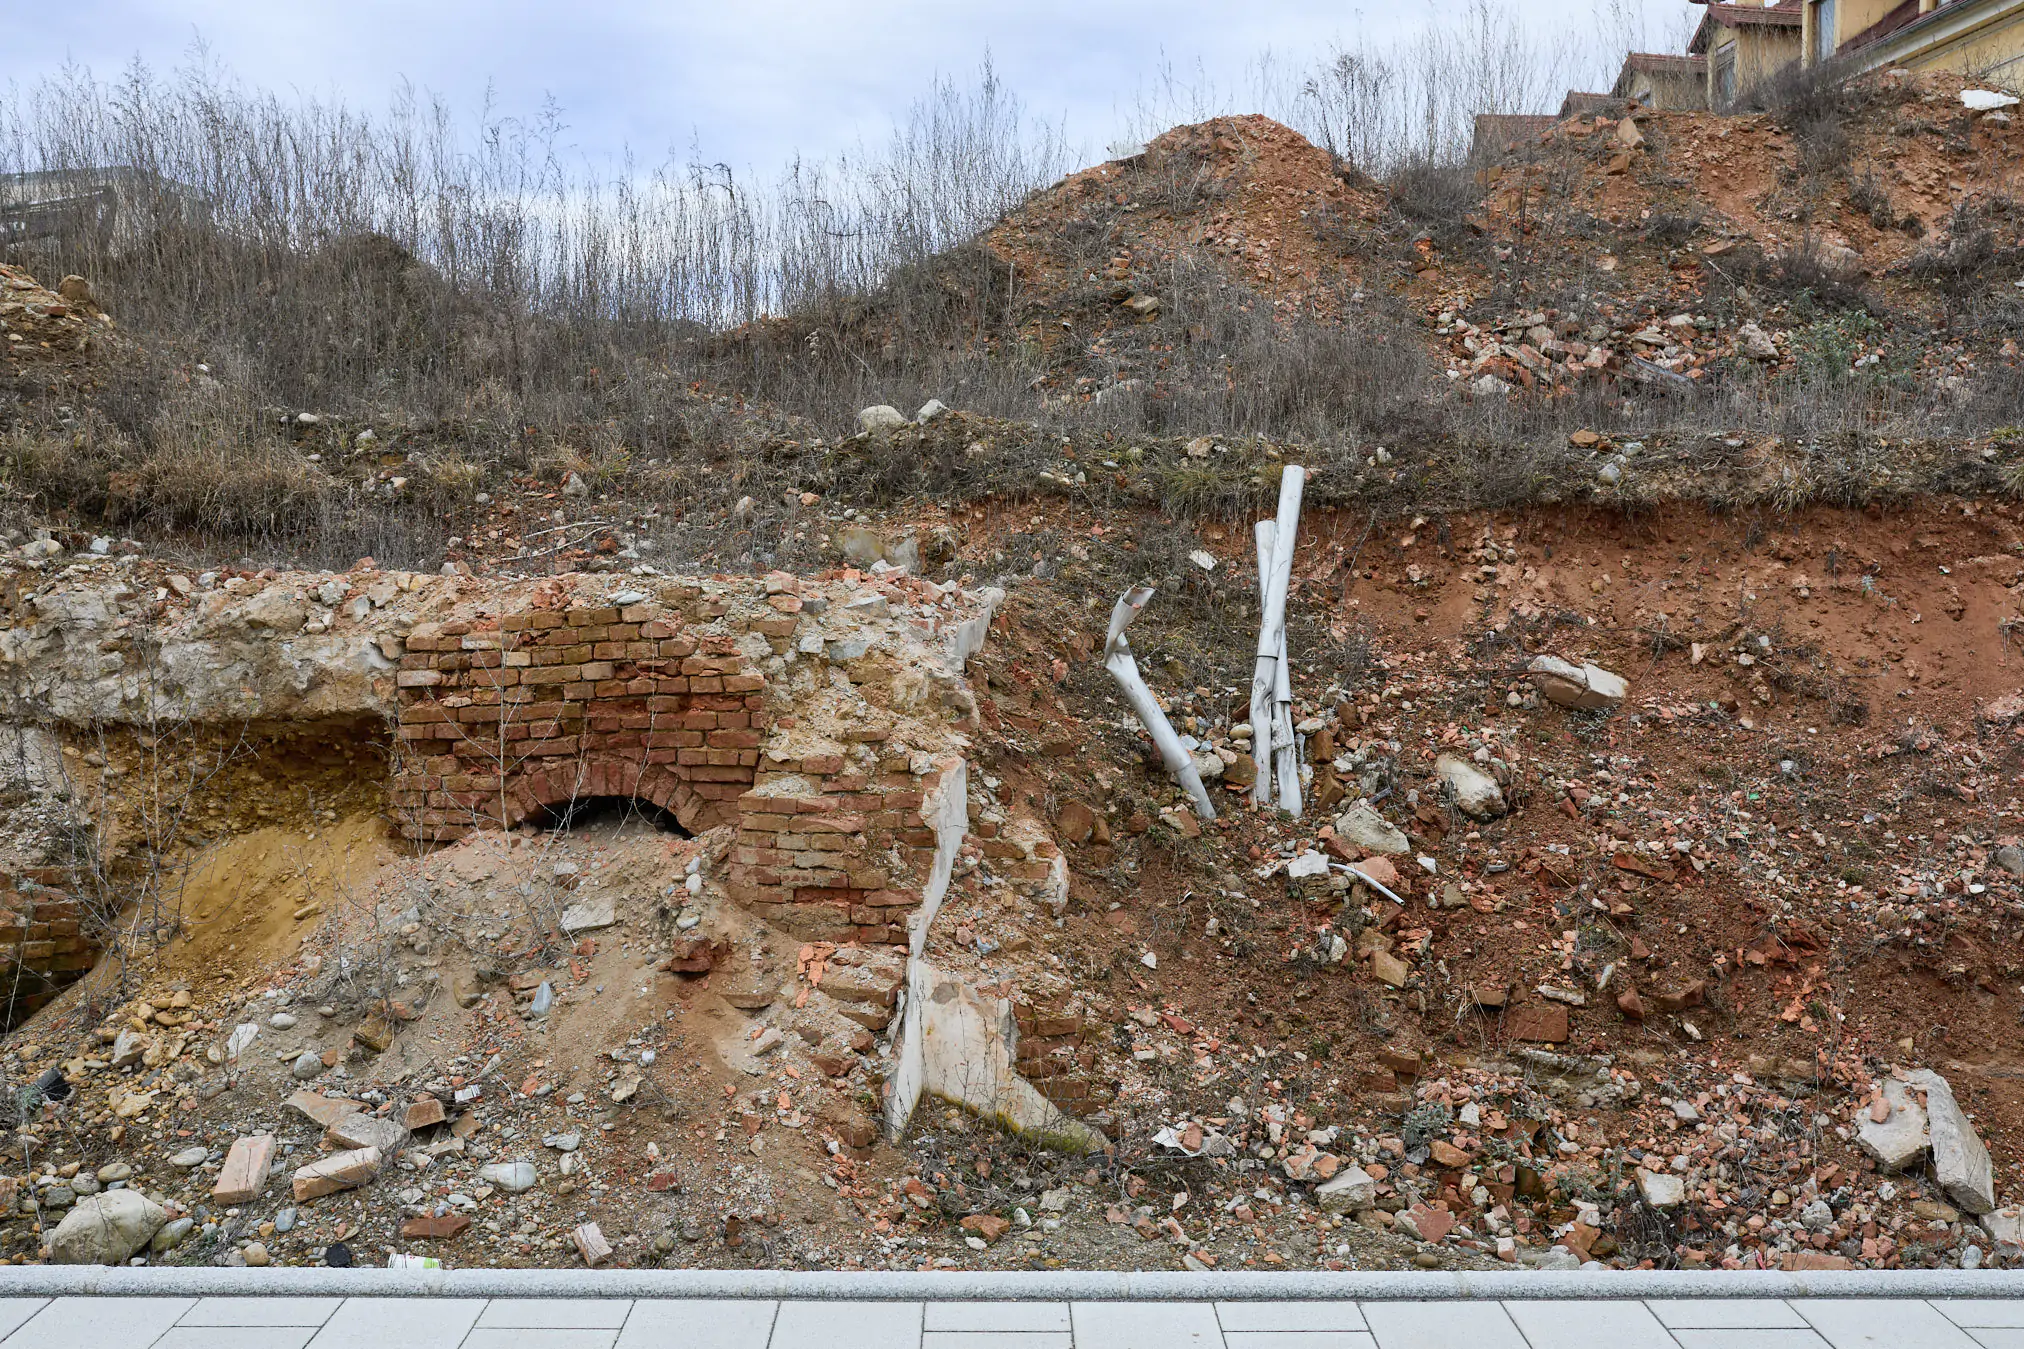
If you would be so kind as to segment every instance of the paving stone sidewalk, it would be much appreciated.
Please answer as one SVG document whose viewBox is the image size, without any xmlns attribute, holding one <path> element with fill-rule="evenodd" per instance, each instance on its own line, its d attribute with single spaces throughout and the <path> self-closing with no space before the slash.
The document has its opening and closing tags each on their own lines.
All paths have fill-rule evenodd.
<svg viewBox="0 0 2024 1349">
<path fill-rule="evenodd" d="M 1342 1301 L 790 1301 L 708 1299 L 371 1297 L 102 1297 L 0 1298 L 0 1349 L 2024 1349 L 2024 1299 L 1811 1298 L 1757 1299 Z"/>
</svg>

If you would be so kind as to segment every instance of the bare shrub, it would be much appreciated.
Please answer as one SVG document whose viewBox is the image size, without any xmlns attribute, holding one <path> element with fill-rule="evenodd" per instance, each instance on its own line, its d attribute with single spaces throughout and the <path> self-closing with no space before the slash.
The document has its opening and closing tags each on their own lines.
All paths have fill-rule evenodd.
<svg viewBox="0 0 2024 1349">
<path fill-rule="evenodd" d="M 1730 276 L 1748 283 L 1759 293 L 1795 304 L 1804 315 L 1819 310 L 1869 312 L 1873 306 L 1870 297 L 1861 289 L 1853 260 L 1834 255 L 1820 239 L 1809 231 L 1790 247 L 1768 252 L 1752 242 L 1737 249 L 1723 268 Z"/>
<path fill-rule="evenodd" d="M 1473 170 L 1465 164 L 1414 158 L 1400 165 L 1387 179 L 1390 206 L 1408 221 L 1427 227 L 1438 239 L 1449 241 L 1465 233 L 1467 216 L 1481 204 L 1484 192 Z"/>
<path fill-rule="evenodd" d="M 612 179 L 563 167 L 554 112 L 530 122 L 492 118 L 467 141 L 442 105 L 405 95 L 379 120 L 312 99 L 291 105 L 198 70 L 164 83 L 139 68 L 114 85 L 70 69 L 0 108 L 0 169 L 66 175 L 79 184 L 106 183 L 112 206 L 29 242 L 39 271 L 88 275 L 128 328 L 173 336 L 197 360 L 240 371 L 255 401 L 338 412 L 397 406 L 420 416 L 456 416 L 473 389 L 492 388 L 547 415 L 629 362 L 666 356 L 671 341 L 774 314 L 836 307 L 955 247 L 1059 172 L 1066 160 L 1058 131 L 1031 120 L 987 65 L 972 86 L 941 79 L 882 148 L 861 149 L 828 164 L 794 163 L 773 186 L 753 190 L 719 166 L 677 163 Z"/>
<path fill-rule="evenodd" d="M 2016 236 L 2018 223 L 2024 220 L 2024 206 L 2007 196 L 1959 202 L 1954 208 L 1943 236 L 1911 258 L 1905 268 L 1911 276 L 1957 291 L 1982 282 L 1993 272 L 2010 269 L 2024 254 L 2024 250 L 2003 241 Z"/>
</svg>

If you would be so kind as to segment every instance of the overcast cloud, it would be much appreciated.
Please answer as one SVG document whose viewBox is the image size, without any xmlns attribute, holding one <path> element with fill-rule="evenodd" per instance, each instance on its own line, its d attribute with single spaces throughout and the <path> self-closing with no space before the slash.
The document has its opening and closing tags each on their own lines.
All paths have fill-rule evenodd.
<svg viewBox="0 0 2024 1349">
<path fill-rule="evenodd" d="M 474 119 L 490 85 L 500 111 L 527 116 L 550 96 L 564 108 L 567 143 L 597 162 L 629 149 L 646 163 L 699 148 L 705 158 L 769 172 L 797 151 L 818 157 L 882 135 L 937 73 L 969 74 L 989 50 L 1001 76 L 1036 115 L 1066 123 L 1071 144 L 1097 150 L 1123 133 L 1137 91 L 1156 88 L 1162 63 L 1234 91 L 1244 88 L 1248 65 L 1269 48 L 1290 66 L 1356 31 L 1381 41 L 1461 8 L 1464 0 L 1377 4 L 1364 13 L 1317 0 L 1261 0 L 1215 5 L 1129 0 L 857 0 L 576 0 L 490 0 L 68 0 L 68 4 L 15 6 L 0 53 L 0 79 L 24 87 L 70 60 L 110 77 L 136 56 L 161 71 L 185 62 L 199 37 L 217 62 L 251 85 L 328 96 L 378 111 L 403 79 L 442 96 Z M 1577 0 L 1577 7 L 1629 7 L 1653 37 L 1679 29 L 1686 0 Z M 1527 23 L 1565 31 L 1571 6 L 1555 0 L 1500 0 L 1499 9 Z"/>
</svg>

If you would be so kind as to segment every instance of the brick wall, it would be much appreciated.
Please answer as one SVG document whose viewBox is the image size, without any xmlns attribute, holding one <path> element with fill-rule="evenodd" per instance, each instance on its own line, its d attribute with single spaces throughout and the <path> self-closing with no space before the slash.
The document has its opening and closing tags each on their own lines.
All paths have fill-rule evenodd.
<svg viewBox="0 0 2024 1349">
<path fill-rule="evenodd" d="M 9 1028 L 27 1017 L 94 966 L 101 948 L 83 932 L 81 906 L 66 888 L 73 878 L 63 869 L 38 869 L 17 877 L 0 876 L 0 1023 Z"/>
<path fill-rule="evenodd" d="M 738 827 L 726 883 L 733 900 L 801 938 L 902 944 L 937 844 L 921 808 L 957 761 L 918 762 L 911 751 L 878 752 L 870 767 L 851 768 L 842 754 L 768 755 L 763 676 L 736 648 L 740 632 L 757 631 L 778 652 L 793 632 L 797 620 L 776 612 L 741 622 L 723 620 L 723 601 L 694 590 L 684 608 L 660 604 L 516 613 L 491 621 L 422 625 L 409 634 L 396 678 L 403 757 L 390 794 L 395 821 L 407 837 L 442 843 L 481 828 L 510 828 L 545 808 L 588 797 L 633 796 L 660 804 L 693 832 L 732 822 Z"/>
<path fill-rule="evenodd" d="M 737 800 L 753 783 L 763 733 L 762 678 L 736 648 L 736 634 L 696 633 L 681 608 L 644 604 L 620 607 L 526 611 L 490 621 L 421 625 L 409 634 L 396 678 L 403 757 L 390 797 L 396 822 L 408 838 L 449 841 L 478 828 L 509 828 L 548 807 L 591 796 L 634 796 L 664 807 L 693 832 L 733 819 Z M 714 603 L 693 590 L 688 597 L 705 611 Z"/>
<path fill-rule="evenodd" d="M 935 854 L 936 834 L 923 817 L 922 806 L 956 764 L 945 758 L 918 772 L 909 755 L 895 754 L 881 758 L 872 772 L 848 772 L 841 755 L 820 755 L 777 761 L 769 756 L 752 790 L 738 798 L 739 827 L 730 867 L 730 896 L 736 902 L 799 936 L 814 939 L 905 944 L 907 916 L 922 903 L 922 885 Z"/>
</svg>

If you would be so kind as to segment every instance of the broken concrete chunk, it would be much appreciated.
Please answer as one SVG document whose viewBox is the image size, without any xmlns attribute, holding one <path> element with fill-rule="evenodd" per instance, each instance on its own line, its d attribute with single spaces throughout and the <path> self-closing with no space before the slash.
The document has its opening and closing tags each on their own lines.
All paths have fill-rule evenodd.
<svg viewBox="0 0 2024 1349">
<path fill-rule="evenodd" d="M 573 936 L 581 932 L 597 930 L 613 926 L 616 921 L 614 900 L 607 897 L 578 902 L 565 908 L 561 916 L 560 925 L 565 935 Z"/>
<path fill-rule="evenodd" d="M 1736 334 L 1739 350 L 1749 359 L 1767 361 L 1777 360 L 1780 354 L 1774 340 L 1756 322 L 1747 322 L 1738 329 Z"/>
<path fill-rule="evenodd" d="M 1990 1212 L 1982 1217 L 1982 1224 L 1998 1246 L 2024 1247 L 2024 1207 L 2010 1206 Z"/>
<path fill-rule="evenodd" d="M 1937 1177 L 1944 1191 L 1965 1211 L 1979 1216 L 1995 1209 L 1991 1156 L 1956 1100 L 1947 1081 L 1935 1072 L 1922 1069 L 1905 1075 L 1909 1085 L 1925 1090 L 1929 1135 Z"/>
<path fill-rule="evenodd" d="M 1533 660 L 1527 671 L 1536 690 L 1549 701 L 1578 710 L 1592 710 L 1620 706 L 1627 697 L 1629 684 L 1620 676 L 1591 664 L 1577 665 L 1549 655 L 1541 655 Z"/>
<path fill-rule="evenodd" d="M 1410 844 L 1405 834 L 1388 822 L 1367 802 L 1360 800 L 1351 804 L 1334 822 L 1334 831 L 1337 838 L 1366 852 L 1391 855 L 1403 855 L 1410 851 Z"/>
<path fill-rule="evenodd" d="M 1640 1192 L 1647 1204 L 1654 1208 L 1662 1209 L 1677 1207 L 1686 1201 L 1685 1181 L 1680 1177 L 1669 1173 L 1659 1173 L 1638 1169 L 1637 1177 Z"/>
<path fill-rule="evenodd" d="M 263 1192 L 277 1146 L 276 1136 L 269 1134 L 238 1138 L 232 1145 L 221 1167 L 213 1192 L 213 1200 L 222 1205 L 231 1206 L 250 1202 Z"/>
<path fill-rule="evenodd" d="M 1351 1165 L 1315 1190 L 1315 1198 L 1325 1213 L 1356 1213 L 1371 1208 L 1375 1203 L 1377 1182 L 1359 1166 Z"/>
<path fill-rule="evenodd" d="M 1893 1076 L 1882 1083 L 1883 1101 L 1889 1106 L 1886 1118 L 1878 1121 L 1873 1110 L 1860 1121 L 1857 1140 L 1859 1147 L 1876 1161 L 1880 1169 L 1886 1172 L 1900 1171 L 1924 1157 L 1929 1141 L 1927 1116 L 1908 1085 Z"/>
<path fill-rule="evenodd" d="M 368 1147 L 352 1151 L 337 1153 L 297 1169 L 293 1175 L 293 1196 L 299 1202 L 356 1187 L 373 1179 L 381 1169 L 383 1157 L 378 1148 Z"/>
<path fill-rule="evenodd" d="M 1960 97 L 1962 106 L 1970 111 L 1983 112 L 1999 110 L 2017 106 L 2020 101 L 2016 95 L 1991 90 L 1975 88 L 1961 90 Z"/>
<path fill-rule="evenodd" d="M 1472 819 L 1484 821 L 1500 817 L 1508 810 L 1502 791 L 1495 779 L 1467 760 L 1452 754 L 1443 754 L 1436 760 L 1435 774 L 1453 794 L 1457 808 Z"/>
<path fill-rule="evenodd" d="M 533 1163 L 526 1161 L 482 1165 L 479 1171 L 480 1179 L 508 1193 L 516 1194 L 531 1189 L 537 1182 L 537 1172 Z"/>
<path fill-rule="evenodd" d="M 1300 854 L 1288 861 L 1285 875 L 1290 879 L 1306 879 L 1326 876 L 1328 872 L 1328 863 L 1326 857 L 1319 852 L 1309 851 Z"/>
<path fill-rule="evenodd" d="M 140 1061 L 147 1048 L 147 1040 L 140 1034 L 130 1028 L 123 1028 L 117 1034 L 111 1052 L 111 1067 L 124 1068 Z"/>
<path fill-rule="evenodd" d="M 350 1115 L 359 1113 L 361 1108 L 358 1102 L 339 1098 L 328 1097 L 318 1093 L 304 1090 L 295 1092 L 287 1098 L 285 1104 L 301 1113 L 318 1125 L 325 1128 Z"/>
<path fill-rule="evenodd" d="M 332 1147 L 349 1150 L 375 1148 L 388 1155 L 398 1151 L 407 1142 L 408 1132 L 404 1126 L 392 1120 L 363 1113 L 353 1113 L 333 1122 L 326 1131 L 325 1142 Z"/>
</svg>

